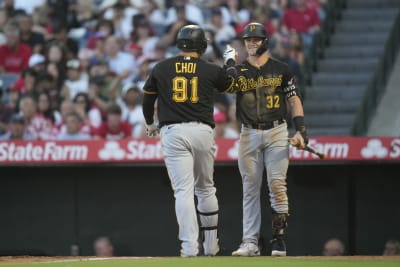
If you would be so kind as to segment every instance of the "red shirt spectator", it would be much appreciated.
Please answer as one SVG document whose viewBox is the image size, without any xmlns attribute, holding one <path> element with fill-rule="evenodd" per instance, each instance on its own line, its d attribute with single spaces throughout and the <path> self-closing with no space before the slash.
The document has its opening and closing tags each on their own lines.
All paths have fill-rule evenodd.
<svg viewBox="0 0 400 267">
<path fill-rule="evenodd" d="M 321 23 L 319 16 L 316 10 L 314 9 L 307 8 L 305 4 L 301 3 L 305 0 L 297 0 L 295 8 L 290 8 L 285 11 L 282 23 L 286 28 L 289 31 L 293 30 L 299 33 L 303 33 L 314 32 L 317 28 L 318 30 Z"/>
<path fill-rule="evenodd" d="M 117 128 L 114 129 L 110 128 L 107 122 L 102 123 L 98 129 L 96 131 L 95 135 L 105 139 L 111 140 L 120 139 L 131 137 L 131 127 L 128 122 L 121 121 Z"/>
<path fill-rule="evenodd" d="M 17 47 L 11 48 L 5 44 L 5 45 L 0 46 L 0 65 L 5 72 L 17 73 L 21 73 L 24 69 L 28 67 L 28 62 L 31 55 L 31 49 L 27 44 L 19 43 Z"/>
<path fill-rule="evenodd" d="M 5 32 L 7 40 L 5 44 L 0 46 L 0 70 L 6 72 L 17 73 L 21 73 L 24 69 L 28 67 L 29 60 L 32 53 L 31 48 L 27 45 L 19 41 L 19 31 L 17 27 L 10 25 L 6 25 Z"/>
<path fill-rule="evenodd" d="M 122 111 L 120 107 L 116 104 L 111 104 L 107 110 L 107 115 L 106 122 L 101 123 L 100 127 L 95 130 L 94 135 L 95 137 L 100 138 L 111 140 L 121 139 L 128 138 L 132 136 L 132 130 L 130 125 L 128 122 L 122 121 L 121 114 L 122 116 Z"/>
</svg>

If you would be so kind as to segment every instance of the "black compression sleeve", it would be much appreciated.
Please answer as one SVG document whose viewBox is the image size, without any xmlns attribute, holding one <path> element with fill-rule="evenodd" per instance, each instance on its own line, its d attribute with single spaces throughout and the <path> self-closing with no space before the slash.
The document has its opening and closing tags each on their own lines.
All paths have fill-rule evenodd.
<svg viewBox="0 0 400 267">
<path fill-rule="evenodd" d="M 154 121 L 154 117 L 153 119 L 154 113 L 154 104 L 157 98 L 157 94 L 144 94 L 143 101 L 143 113 L 146 123 L 146 124 L 151 125 Z"/>
</svg>

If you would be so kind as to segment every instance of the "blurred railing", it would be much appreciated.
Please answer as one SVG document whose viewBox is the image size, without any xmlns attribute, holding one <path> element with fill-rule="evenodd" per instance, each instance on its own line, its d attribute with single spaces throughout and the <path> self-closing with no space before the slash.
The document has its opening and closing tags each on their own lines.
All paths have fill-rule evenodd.
<svg viewBox="0 0 400 267">
<path fill-rule="evenodd" d="M 386 84 L 394 64 L 400 44 L 400 10 L 390 31 L 389 37 L 385 45 L 383 54 L 376 70 L 368 85 L 368 87 L 361 104 L 357 112 L 352 130 L 352 135 L 359 136 L 366 135 L 371 119 L 375 112 L 377 106 L 386 89 Z"/>
</svg>

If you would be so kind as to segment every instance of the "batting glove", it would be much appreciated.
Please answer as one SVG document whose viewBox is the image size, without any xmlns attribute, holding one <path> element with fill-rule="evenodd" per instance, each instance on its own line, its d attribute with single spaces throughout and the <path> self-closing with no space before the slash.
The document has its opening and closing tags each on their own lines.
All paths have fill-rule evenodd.
<svg viewBox="0 0 400 267">
<path fill-rule="evenodd" d="M 147 125 L 146 123 L 146 133 L 148 137 L 155 137 L 159 135 L 160 129 L 159 130 L 158 125 L 153 122 L 151 125 Z"/>
<path fill-rule="evenodd" d="M 233 64 L 234 65 L 236 61 L 237 53 L 235 49 L 228 44 L 223 54 L 224 62 L 225 65 Z"/>
</svg>

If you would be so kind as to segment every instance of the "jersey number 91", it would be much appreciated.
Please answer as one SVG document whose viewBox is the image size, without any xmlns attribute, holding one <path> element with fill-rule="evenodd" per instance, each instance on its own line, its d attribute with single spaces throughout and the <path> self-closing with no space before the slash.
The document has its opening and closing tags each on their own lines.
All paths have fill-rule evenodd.
<svg viewBox="0 0 400 267">
<path fill-rule="evenodd" d="M 188 86 L 190 86 L 190 100 L 192 103 L 196 103 L 199 101 L 198 92 L 198 77 L 194 77 L 189 80 L 185 77 L 181 76 L 177 76 L 172 80 L 173 88 L 173 93 L 172 98 L 175 102 L 179 102 L 179 103 L 187 101 L 188 97 L 188 90 L 189 92 Z"/>
</svg>

